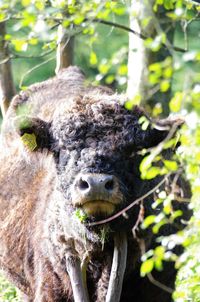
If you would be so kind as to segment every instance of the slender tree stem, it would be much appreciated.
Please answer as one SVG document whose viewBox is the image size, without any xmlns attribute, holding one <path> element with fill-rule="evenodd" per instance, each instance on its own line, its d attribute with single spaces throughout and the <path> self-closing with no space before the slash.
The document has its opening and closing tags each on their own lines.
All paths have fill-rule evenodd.
<svg viewBox="0 0 200 302">
<path fill-rule="evenodd" d="M 120 232 L 115 235 L 114 242 L 114 252 L 112 266 L 109 283 L 108 290 L 106 297 L 106 302 L 119 302 L 120 300 L 125 270 L 126 266 L 127 256 L 127 237 L 125 233 L 120 233 Z"/>
<path fill-rule="evenodd" d="M 67 32 L 67 30 L 61 25 L 59 25 L 58 30 L 58 40 L 57 45 L 58 43 L 57 49 L 56 64 L 56 68 L 55 72 L 57 73 L 63 68 L 65 68 L 73 64 L 73 59 L 74 41 L 74 37 L 69 35 Z"/>
<path fill-rule="evenodd" d="M 13 81 L 11 66 L 11 62 L 10 62 L 8 45 L 6 41 L 5 42 L 4 37 L 6 33 L 6 26 L 5 22 L 2 22 L 0 26 L 0 62 L 2 62 L 2 64 L 0 64 L 0 97 L 1 111 L 3 116 L 4 116 L 9 106 L 9 104 L 12 98 L 15 94 L 15 89 Z"/>
</svg>

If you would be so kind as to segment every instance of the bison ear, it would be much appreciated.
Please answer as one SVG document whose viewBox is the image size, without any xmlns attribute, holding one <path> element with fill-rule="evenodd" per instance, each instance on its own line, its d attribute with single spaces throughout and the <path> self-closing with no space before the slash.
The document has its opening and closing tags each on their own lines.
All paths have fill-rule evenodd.
<svg viewBox="0 0 200 302">
<path fill-rule="evenodd" d="M 184 122 L 183 118 L 175 117 L 177 118 L 169 118 L 153 122 L 151 122 L 149 127 L 147 130 L 145 137 L 145 141 L 144 143 L 146 148 L 154 147 L 164 140 L 164 139 L 169 138 L 169 140 L 175 136 L 178 130 Z"/>
<path fill-rule="evenodd" d="M 50 128 L 50 124 L 38 118 L 33 118 L 27 117 L 23 118 L 21 117 L 17 120 L 16 125 L 16 127 L 17 131 L 21 137 L 21 139 L 23 143 L 30 151 L 41 150 L 45 148 L 50 150 L 51 142 L 49 130 Z"/>
</svg>

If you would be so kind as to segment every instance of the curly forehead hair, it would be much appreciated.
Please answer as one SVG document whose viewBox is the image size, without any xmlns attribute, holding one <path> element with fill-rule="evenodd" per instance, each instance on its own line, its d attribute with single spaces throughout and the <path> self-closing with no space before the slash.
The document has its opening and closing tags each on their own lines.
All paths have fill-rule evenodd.
<svg viewBox="0 0 200 302">
<path fill-rule="evenodd" d="M 55 113 L 52 125 L 52 134 L 58 143 L 57 147 L 61 148 L 65 146 L 70 150 L 86 148 L 93 148 L 102 152 L 123 151 L 127 150 L 130 148 L 134 151 L 144 145 L 145 137 L 148 133 L 142 130 L 138 120 L 144 113 L 138 108 L 132 111 L 128 111 L 121 105 L 117 101 L 114 95 L 111 97 L 100 95 L 95 97 L 93 96 L 87 95 L 83 97 L 79 96 L 71 103 L 70 109 L 68 104 L 64 105 L 62 109 Z"/>
</svg>

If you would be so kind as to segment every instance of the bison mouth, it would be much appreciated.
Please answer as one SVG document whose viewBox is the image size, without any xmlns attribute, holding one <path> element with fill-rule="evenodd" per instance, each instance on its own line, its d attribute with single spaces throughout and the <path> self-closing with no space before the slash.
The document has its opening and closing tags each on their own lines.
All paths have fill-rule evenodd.
<svg viewBox="0 0 200 302">
<path fill-rule="evenodd" d="M 90 200 L 81 205 L 81 207 L 85 213 L 89 216 L 102 215 L 108 216 L 114 213 L 116 205 L 109 201 L 105 200 Z"/>
</svg>

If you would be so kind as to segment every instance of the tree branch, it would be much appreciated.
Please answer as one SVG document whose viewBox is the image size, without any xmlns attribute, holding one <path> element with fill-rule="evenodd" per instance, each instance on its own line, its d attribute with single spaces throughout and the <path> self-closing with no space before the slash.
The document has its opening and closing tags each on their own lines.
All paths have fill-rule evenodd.
<svg viewBox="0 0 200 302">
<path fill-rule="evenodd" d="M 2 62 L 0 65 L 0 95 L 1 111 L 3 116 L 4 116 L 9 106 L 9 104 L 12 98 L 15 94 L 16 93 L 13 81 L 11 66 L 11 62 L 10 61 L 8 45 L 6 41 L 5 42 L 4 37 L 6 33 L 6 26 L 5 22 L 2 22 L 0 26 L 0 62 Z"/>
<path fill-rule="evenodd" d="M 134 30 L 124 25 L 109 21 L 108 21 L 101 19 L 93 19 L 92 22 L 100 23 L 106 25 L 112 26 L 132 33 L 143 40 L 150 38 L 145 35 Z M 174 46 L 172 46 L 172 49 L 179 52 L 185 53 L 188 50 Z M 161 44 L 161 45 L 166 48 L 168 48 L 168 46 L 164 43 Z M 86 21 L 90 21 L 90 19 L 86 19 Z"/>
<path fill-rule="evenodd" d="M 108 289 L 106 297 L 106 302 L 119 302 L 120 300 L 123 281 L 127 258 L 127 238 L 125 233 L 120 233 L 120 232 L 115 235 L 114 240 L 114 252 L 112 266 L 109 283 Z"/>
<path fill-rule="evenodd" d="M 80 260 L 77 258 L 75 258 L 72 256 L 66 258 L 66 263 L 67 271 L 69 275 L 73 292 L 74 300 L 76 302 L 89 302 L 84 284 L 82 277 L 80 265 Z"/>
<path fill-rule="evenodd" d="M 20 55 L 12 52 L 9 56 L 7 56 L 4 60 L 0 61 L 0 65 L 5 63 L 12 59 L 37 59 L 42 58 L 50 54 L 56 50 L 56 48 L 52 48 L 54 49 L 50 49 L 50 50 L 43 53 L 39 55 Z"/>
<path fill-rule="evenodd" d="M 148 274 L 147 275 L 147 276 L 150 282 L 156 286 L 169 293 L 170 294 L 171 294 L 175 291 L 173 289 L 169 287 L 155 279 L 151 273 L 150 273 Z"/>
</svg>

